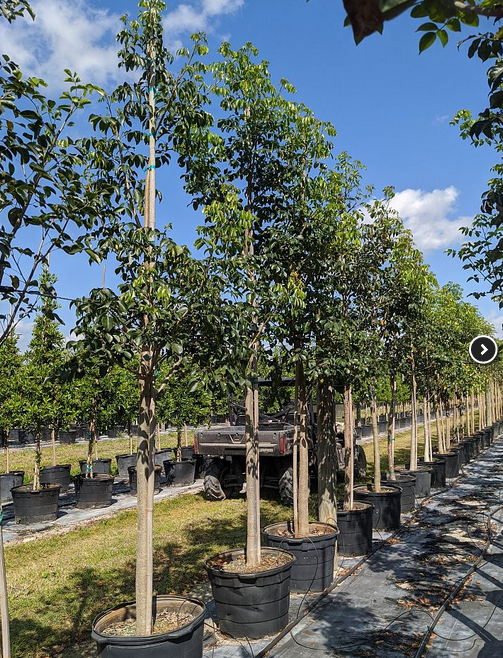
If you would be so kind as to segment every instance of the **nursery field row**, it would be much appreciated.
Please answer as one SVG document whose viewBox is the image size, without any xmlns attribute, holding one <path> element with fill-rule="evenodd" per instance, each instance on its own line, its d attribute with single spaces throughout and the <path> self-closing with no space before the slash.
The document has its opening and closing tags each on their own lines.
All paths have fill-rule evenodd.
<svg viewBox="0 0 503 658">
<path fill-rule="evenodd" d="M 79 461 L 87 458 L 87 441 L 71 444 L 56 444 L 56 450 L 57 464 L 71 464 L 71 474 L 76 475 L 80 473 Z M 129 438 L 118 438 L 116 439 L 103 439 L 98 442 L 97 451 L 99 459 L 106 459 L 110 458 L 112 462 L 111 466 L 113 475 L 117 473 L 116 455 L 129 453 L 130 447 Z M 10 471 L 23 470 L 25 474 L 24 483 L 33 482 L 33 473 L 34 447 L 24 447 L 10 451 Z M 161 437 L 161 448 L 176 447 L 176 436 L 173 432 Z M 52 465 L 52 447 L 46 445 L 42 450 L 42 467 Z M 6 472 L 6 458 L 3 451 L 0 455 L 0 472 Z M 189 432 L 189 442 L 193 442 L 193 432 Z M 136 439 L 133 439 L 133 451 L 136 451 Z"/>
<path fill-rule="evenodd" d="M 75 658 L 87 654 L 66 653 L 65 648 L 82 640 L 88 656 L 94 656 L 94 644 L 89 642 L 89 629 L 93 616 L 106 605 L 112 606 L 116 600 L 130 600 L 134 598 L 134 567 L 136 540 L 136 510 L 130 510 L 91 523 L 63 534 L 5 547 L 6 552 L 12 620 L 13 658 L 50 658 L 60 656 Z M 222 550 L 241 546 L 245 535 L 246 523 L 246 502 L 243 497 L 219 502 L 207 502 L 200 493 L 156 503 L 154 508 L 155 588 L 158 592 L 186 593 L 193 585 L 207 580 L 204 563 L 207 558 Z M 264 500 L 262 508 L 262 526 L 281 520 L 286 510 L 277 500 Z M 114 454 L 118 446 L 126 447 L 123 439 L 100 442 L 100 455 Z M 406 460 L 410 433 L 404 431 L 396 441 L 400 459 Z M 81 458 L 83 445 L 59 446 L 69 460 Z M 311 519 L 316 519 L 316 496 L 311 496 Z M 381 442 L 381 458 L 386 459 L 387 442 L 384 438 Z M 365 445 L 367 459 L 372 462 L 371 445 Z M 30 454 L 30 449 L 15 452 Z"/>
</svg>

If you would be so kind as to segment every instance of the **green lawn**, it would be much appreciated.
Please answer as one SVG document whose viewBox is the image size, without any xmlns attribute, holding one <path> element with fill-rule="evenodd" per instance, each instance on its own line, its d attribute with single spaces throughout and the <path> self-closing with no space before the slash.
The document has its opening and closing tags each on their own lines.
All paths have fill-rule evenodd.
<svg viewBox="0 0 503 658">
<path fill-rule="evenodd" d="M 87 443 L 79 443 L 75 444 L 56 444 L 57 464 L 72 464 L 72 475 L 80 474 L 79 461 L 87 458 Z M 25 470 L 25 483 L 33 481 L 34 456 L 35 452 L 34 447 L 15 449 L 10 451 L 10 470 Z M 117 468 L 115 456 L 122 454 L 129 453 L 129 438 L 119 438 L 115 439 L 103 440 L 98 441 L 98 458 L 111 458 L 112 473 L 117 473 Z M 174 447 L 176 443 L 176 433 L 170 433 L 166 435 L 161 435 L 161 448 Z M 42 449 L 42 466 L 52 466 L 52 447 L 47 447 Z M 5 472 L 6 468 L 5 450 L 0 452 L 0 472 Z M 189 432 L 189 444 L 193 443 L 193 432 Z M 133 439 L 133 450 L 136 451 L 136 439 Z"/>
<path fill-rule="evenodd" d="M 134 599 L 136 511 L 128 511 L 66 534 L 5 547 L 10 605 L 13 658 L 46 658 L 56 655 L 66 647 L 89 637 L 92 618 L 99 612 L 120 602 Z M 198 493 L 160 502 L 155 505 L 154 546 L 155 588 L 158 593 L 187 593 L 194 583 L 206 579 L 205 560 L 217 552 L 243 545 L 246 526 L 246 501 L 242 498 L 210 503 Z M 262 502 L 262 526 L 288 517 L 290 512 L 273 499 Z"/>
</svg>

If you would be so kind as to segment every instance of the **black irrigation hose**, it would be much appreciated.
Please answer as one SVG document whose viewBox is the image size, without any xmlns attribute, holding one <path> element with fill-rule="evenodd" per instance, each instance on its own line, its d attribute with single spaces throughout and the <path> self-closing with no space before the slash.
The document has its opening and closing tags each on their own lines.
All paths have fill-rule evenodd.
<svg viewBox="0 0 503 658">
<path fill-rule="evenodd" d="M 325 590 L 313 601 L 294 619 L 257 654 L 254 658 L 265 658 L 270 651 L 287 635 L 292 631 L 294 627 L 316 607 L 324 598 L 341 584 L 387 543 L 390 539 L 394 538 L 406 530 L 408 525 L 426 503 L 440 494 L 444 493 L 453 487 L 465 474 L 464 471 L 447 486 L 422 499 L 419 504 L 420 505 L 406 524 L 401 524 L 397 530 L 385 540 L 384 540 L 369 553 L 360 560 L 346 573 L 334 581 L 330 587 Z M 485 547 L 478 561 L 472 566 L 475 568 L 482 561 L 486 551 Z M 426 645 L 433 629 L 438 622 L 438 618 L 431 626 L 425 644 Z M 421 654 L 417 653 L 415 658 L 419 658 Z"/>
<path fill-rule="evenodd" d="M 435 628 L 448 606 L 454 599 L 484 560 L 492 542 L 492 535 L 491 522 L 496 513 L 503 509 L 503 504 L 488 516 L 488 537 L 485 545 L 478 559 L 470 568 L 467 573 L 454 588 L 437 612 L 426 632 L 414 658 L 421 658 L 426 650 L 428 642 Z"/>
</svg>

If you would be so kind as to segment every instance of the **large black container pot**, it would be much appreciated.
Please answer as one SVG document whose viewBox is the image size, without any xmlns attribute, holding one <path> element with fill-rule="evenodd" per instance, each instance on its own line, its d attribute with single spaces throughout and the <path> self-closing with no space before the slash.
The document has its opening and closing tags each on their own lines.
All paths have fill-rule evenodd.
<svg viewBox="0 0 503 658">
<path fill-rule="evenodd" d="M 421 464 L 420 464 L 416 470 L 409 470 L 409 464 L 407 464 L 407 470 L 401 472 L 404 474 L 411 475 L 416 478 L 415 485 L 415 498 L 422 498 L 428 496 L 431 490 L 432 474 L 432 469 Z"/>
<path fill-rule="evenodd" d="M 485 448 L 489 447 L 492 443 L 492 436 L 493 432 L 492 427 L 489 427 L 484 429 L 483 434 L 483 438 L 484 446 Z"/>
<path fill-rule="evenodd" d="M 381 530 L 394 530 L 400 528 L 401 500 L 401 486 L 388 484 L 380 488 L 383 489 L 379 493 L 372 491 L 371 485 L 361 485 L 354 488 L 354 500 L 365 502 L 373 505 L 373 519 L 372 524 L 374 529 Z"/>
<path fill-rule="evenodd" d="M 0 474 L 0 500 L 2 503 L 11 501 L 12 497 L 11 490 L 15 487 L 20 487 L 23 483 L 24 475 L 24 471 L 10 471 L 12 472 L 4 473 Z"/>
<path fill-rule="evenodd" d="M 111 468 L 111 458 L 107 459 L 102 459 L 92 460 L 93 474 L 102 474 L 109 475 Z M 87 460 L 79 460 L 80 467 L 82 475 L 86 475 L 87 469 Z"/>
<path fill-rule="evenodd" d="M 401 513 L 405 513 L 414 510 L 415 506 L 415 488 L 416 478 L 414 475 L 401 473 L 395 473 L 395 480 L 389 479 L 389 481 L 385 475 L 383 484 L 392 484 L 397 483 L 402 490 L 401 497 Z"/>
<path fill-rule="evenodd" d="M 70 480 L 71 464 L 63 464 L 65 465 L 60 465 L 45 467 L 40 470 L 40 482 L 42 485 L 51 484 L 59 484 L 62 492 L 66 492 L 70 484 Z"/>
<path fill-rule="evenodd" d="M 110 506 L 112 502 L 113 483 L 114 479 L 113 476 L 105 474 L 93 474 L 93 477 L 89 478 L 82 474 L 75 477 L 75 488 L 77 507 L 80 509 L 101 508 Z"/>
<path fill-rule="evenodd" d="M 459 453 L 456 451 L 452 451 L 447 453 L 440 455 L 442 459 L 445 459 L 446 463 L 445 467 L 446 479 L 454 479 L 459 475 L 460 465 Z"/>
<path fill-rule="evenodd" d="M 443 456 L 430 462 L 426 462 L 422 460 L 418 460 L 422 465 L 430 467 L 432 469 L 431 484 L 431 488 L 442 488 L 446 486 L 446 461 Z"/>
<path fill-rule="evenodd" d="M 135 453 L 133 454 L 129 454 L 117 455 L 116 458 L 119 478 L 128 479 L 128 468 L 131 466 L 136 466 L 137 458 L 137 454 Z"/>
<path fill-rule="evenodd" d="M 31 485 L 24 485 L 13 488 L 11 492 L 13 500 L 16 523 L 25 524 L 36 523 L 44 521 L 51 521 L 57 518 L 60 487 L 57 485 L 47 485 L 38 490 L 33 490 Z"/>
<path fill-rule="evenodd" d="M 203 640 L 204 620 L 206 612 L 205 604 L 201 600 L 171 595 L 159 595 L 154 598 L 154 620 L 156 615 L 166 610 L 181 614 L 187 613 L 195 615 L 192 621 L 172 631 L 145 636 L 117 636 L 103 635 L 103 631 L 112 623 L 136 618 L 136 606 L 134 601 L 118 606 L 99 615 L 93 620 L 91 637 L 96 641 L 99 658 L 203 658 Z"/>
<path fill-rule="evenodd" d="M 339 533 L 338 528 L 331 524 L 318 522 L 309 523 L 310 529 L 315 533 L 305 537 L 293 537 L 291 522 L 281 522 L 267 526 L 264 530 L 264 535 L 269 546 L 286 550 L 297 558 L 292 567 L 291 576 L 291 591 L 304 592 L 310 591 L 319 592 L 329 587 L 333 580 L 336 541 Z"/>
<path fill-rule="evenodd" d="M 166 460 L 164 462 L 164 468 L 167 482 L 165 483 L 169 486 L 185 486 L 193 484 L 195 480 L 195 469 L 196 461 L 192 459 L 193 460 L 184 460 L 180 461 Z"/>
<path fill-rule="evenodd" d="M 464 443 L 459 443 L 457 444 L 451 445 L 450 451 L 453 452 L 457 452 L 458 456 L 459 466 L 460 469 L 466 462 L 467 458 Z"/>
<path fill-rule="evenodd" d="M 64 430 L 60 430 L 59 433 L 59 439 L 60 443 L 65 444 L 71 444 L 75 443 L 77 435 L 77 434 L 76 430 L 70 430 L 66 431 Z"/>
<path fill-rule="evenodd" d="M 130 486 L 130 491 L 131 495 L 137 495 L 137 471 L 136 466 L 128 466 L 128 474 Z M 162 469 L 160 466 L 156 465 L 154 467 L 154 492 L 158 494 L 161 490 L 161 484 L 160 484 Z"/>
<path fill-rule="evenodd" d="M 182 459 L 192 459 L 194 455 L 194 447 L 192 446 L 183 446 L 181 449 L 181 455 Z M 176 449 L 174 449 L 175 454 L 176 453 Z"/>
<path fill-rule="evenodd" d="M 337 549 L 339 554 L 345 556 L 353 556 L 364 555 L 370 552 L 372 548 L 372 517 L 373 505 L 360 502 L 355 502 L 352 510 L 344 510 L 338 509 L 337 514 L 337 522 L 339 530 L 339 534 L 337 538 Z"/>
<path fill-rule="evenodd" d="M 471 437 L 464 440 L 463 444 L 465 455 L 465 459 L 466 459 L 465 463 L 468 463 L 473 460 L 476 456 L 476 443 L 475 438 Z"/>
<path fill-rule="evenodd" d="M 154 463 L 162 468 L 163 468 L 163 462 L 166 460 L 171 460 L 173 456 L 173 448 L 167 448 L 159 451 L 155 451 L 154 456 Z"/>
<path fill-rule="evenodd" d="M 293 555 L 281 549 L 262 547 L 262 557 L 281 553 L 291 558 L 285 564 L 258 572 L 244 573 L 222 569 L 221 563 L 231 563 L 243 556 L 244 551 L 239 549 L 220 554 L 205 562 L 211 584 L 220 631 L 236 638 L 257 638 L 278 633 L 287 625 L 289 612 L 291 572 L 295 559 Z"/>
<path fill-rule="evenodd" d="M 473 437 L 474 450 L 474 454 L 475 458 L 482 452 L 483 446 L 483 433 L 479 432 L 477 432 Z"/>
</svg>

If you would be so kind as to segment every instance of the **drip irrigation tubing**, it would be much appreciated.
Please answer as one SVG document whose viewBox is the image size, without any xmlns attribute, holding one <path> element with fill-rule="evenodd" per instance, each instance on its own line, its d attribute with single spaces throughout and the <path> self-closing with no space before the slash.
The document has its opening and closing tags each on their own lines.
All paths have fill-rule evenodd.
<svg viewBox="0 0 503 658">
<path fill-rule="evenodd" d="M 364 565 L 367 560 L 384 547 L 389 540 L 394 538 L 406 531 L 410 524 L 425 505 L 431 500 L 439 495 L 448 491 L 466 474 L 462 468 L 462 473 L 452 480 L 449 485 L 421 499 L 419 505 L 410 518 L 386 539 L 381 541 L 371 552 L 364 556 L 344 574 L 335 580 L 330 587 L 325 590 L 315 599 L 294 619 L 253 658 L 266 658 L 267 654 L 285 637 L 289 634 L 297 642 L 291 631 L 329 594 L 339 586 L 349 577 Z M 446 607 L 450 601 L 462 588 L 466 581 L 477 567 L 483 561 L 490 543 L 491 534 L 476 563 L 470 568 L 469 572 L 455 588 L 454 595 L 450 595 L 438 612 Z M 424 649 L 432 632 L 441 616 L 437 614 L 434 621 L 428 630 L 426 640 L 423 640 L 414 658 L 420 658 L 423 654 L 418 651 Z M 503 509 L 503 505 L 490 515 L 491 519 L 496 512 Z M 491 533 L 490 522 L 489 523 L 489 533 Z"/>
<path fill-rule="evenodd" d="M 488 551 L 492 543 L 492 533 L 491 522 L 496 514 L 503 509 L 503 505 L 501 505 L 488 516 L 488 537 L 485 545 L 477 561 L 472 565 L 468 571 L 451 591 L 449 595 L 440 607 L 424 635 L 421 643 L 414 657 L 415 658 L 421 658 L 424 654 L 429 640 L 436 626 L 445 612 L 448 606 L 462 589 L 481 564 L 484 562 Z M 486 623 L 487 624 L 494 613 L 494 609 L 491 616 Z M 458 641 L 462 639 L 469 639 L 470 635 L 468 638 L 460 638 Z"/>
</svg>

